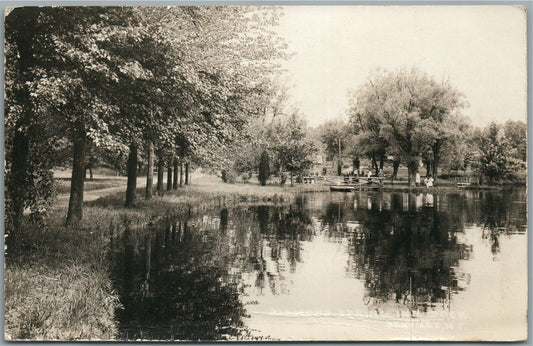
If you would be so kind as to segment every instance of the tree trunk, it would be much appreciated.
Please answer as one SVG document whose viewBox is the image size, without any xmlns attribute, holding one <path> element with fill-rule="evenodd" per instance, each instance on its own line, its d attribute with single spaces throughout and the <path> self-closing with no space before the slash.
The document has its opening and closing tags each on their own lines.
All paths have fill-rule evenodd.
<svg viewBox="0 0 533 346">
<path fill-rule="evenodd" d="M 418 160 L 414 159 L 411 159 L 408 163 L 408 186 L 411 187 L 411 185 L 415 183 L 415 176 L 418 169 Z"/>
<path fill-rule="evenodd" d="M 178 184 L 178 164 L 177 160 L 174 160 L 173 167 L 174 170 L 173 175 L 173 189 L 176 190 L 177 190 Z"/>
<path fill-rule="evenodd" d="M 73 159 L 70 194 L 69 203 L 66 221 L 66 225 L 69 226 L 78 227 L 82 217 L 82 207 L 83 203 L 85 166 L 86 146 L 86 142 L 85 131 L 80 131 L 73 135 Z"/>
<path fill-rule="evenodd" d="M 189 183 L 189 163 L 187 163 L 189 162 L 185 163 L 185 185 L 188 185 Z"/>
<path fill-rule="evenodd" d="M 385 155 L 382 151 L 382 153 L 380 153 L 380 158 L 379 169 L 382 170 L 383 170 L 384 164 Z"/>
<path fill-rule="evenodd" d="M 441 143 L 442 142 L 438 141 L 434 144 L 433 149 L 433 165 L 432 170 L 433 168 L 433 174 L 434 184 L 436 184 L 437 180 L 438 170 L 438 166 L 440 163 L 440 151 Z"/>
<path fill-rule="evenodd" d="M 179 167 L 180 171 L 179 185 L 182 186 L 183 184 L 183 163 L 180 159 Z"/>
<path fill-rule="evenodd" d="M 425 162 L 426 168 L 426 175 L 427 177 L 431 175 L 431 163 L 429 160 Z"/>
<path fill-rule="evenodd" d="M 136 198 L 136 193 L 137 171 L 137 151 L 138 149 L 136 144 L 130 144 L 129 148 L 128 165 L 127 170 L 128 168 L 127 176 L 128 174 L 127 184 L 126 199 L 125 206 L 127 207 L 134 206 Z"/>
<path fill-rule="evenodd" d="M 360 161 L 358 156 L 357 155 L 353 161 L 353 165 L 354 171 L 358 173 L 359 175 L 360 171 L 359 173 L 360 164 Z"/>
<path fill-rule="evenodd" d="M 163 189 L 164 169 L 164 164 L 162 160 L 160 158 L 158 161 L 158 165 L 157 184 L 157 191 L 161 196 Z"/>
<path fill-rule="evenodd" d="M 172 160 L 170 160 L 168 164 L 167 177 L 167 189 L 169 192 L 172 188 Z"/>
<path fill-rule="evenodd" d="M 433 180 L 434 178 L 434 185 L 437 181 L 438 173 L 438 166 L 440 159 L 440 157 L 436 156 L 435 155 L 435 159 L 432 168 Z"/>
<path fill-rule="evenodd" d="M 376 176 L 378 175 L 379 171 L 378 172 L 378 167 L 375 155 L 375 153 L 372 153 L 371 160 L 372 168 L 374 171 Z"/>
<path fill-rule="evenodd" d="M 8 195 L 10 200 L 10 207 L 13 220 L 12 221 L 13 230 L 17 233 L 20 229 L 24 208 L 24 197 L 26 194 L 27 185 L 26 180 L 27 175 L 29 148 L 30 142 L 29 137 L 24 131 L 16 131 L 14 137 L 12 155 L 12 166 L 11 171 L 8 177 L 9 185 L 5 195 Z"/>
<path fill-rule="evenodd" d="M 153 146 L 151 142 L 147 142 L 147 174 L 145 194 L 145 199 L 148 200 L 152 198 L 153 194 L 153 175 L 154 157 L 154 153 Z"/>
<path fill-rule="evenodd" d="M 92 181 L 93 179 L 93 174 L 91 165 L 89 164 L 88 166 L 87 164 L 84 170 L 84 180 L 87 180 L 87 171 L 89 171 L 89 180 Z"/>
<path fill-rule="evenodd" d="M 290 171 L 290 185 L 293 186 L 293 173 L 294 172 Z"/>
<path fill-rule="evenodd" d="M 393 180 L 396 180 L 397 178 L 397 176 L 399 168 L 400 162 L 399 160 L 394 160 L 393 163 Z"/>
<path fill-rule="evenodd" d="M 11 222 L 6 224 L 6 231 L 16 238 L 17 234 L 20 230 L 22 221 L 25 203 L 28 193 L 28 182 L 30 178 L 28 170 L 28 164 L 30 149 L 30 136 L 28 132 L 31 125 L 34 114 L 32 107 L 28 82 L 33 80 L 31 69 L 35 63 L 33 52 L 37 19 L 42 10 L 38 7 L 19 7 L 13 9 L 9 16 L 5 16 L 5 23 L 18 33 L 16 37 L 16 48 L 18 52 L 18 74 L 21 78 L 21 90 L 14 95 L 17 101 L 22 107 L 21 117 L 15 125 L 15 131 L 12 146 L 11 155 L 7 158 L 11 163 L 11 170 L 5 177 L 5 193 L 8 211 Z"/>
</svg>

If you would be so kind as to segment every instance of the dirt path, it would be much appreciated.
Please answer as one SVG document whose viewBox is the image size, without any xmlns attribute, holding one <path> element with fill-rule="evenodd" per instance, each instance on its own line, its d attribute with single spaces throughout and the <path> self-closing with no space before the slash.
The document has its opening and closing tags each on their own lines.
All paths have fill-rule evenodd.
<svg viewBox="0 0 533 346">
<path fill-rule="evenodd" d="M 89 190 L 84 190 L 84 202 L 93 201 L 99 198 L 119 192 L 125 192 L 127 185 L 127 177 L 118 177 L 117 180 L 123 181 L 123 185 L 112 187 L 99 189 Z M 56 198 L 54 205 L 57 206 L 63 206 L 67 205 L 70 197 L 70 193 L 66 193 L 64 194 L 59 194 Z M 205 180 L 205 175 L 203 174 L 193 173 L 191 177 L 191 181 L 198 182 Z M 137 188 L 144 188 L 146 185 L 146 177 L 142 176 L 137 178 Z M 166 188 L 166 178 L 165 176 L 163 182 Z M 99 177 L 95 175 L 95 178 L 99 178 Z M 110 178 L 105 176 L 102 178 Z M 201 177 L 200 181 L 197 179 Z"/>
<path fill-rule="evenodd" d="M 120 186 L 84 191 L 84 199 L 83 197 L 84 202 L 93 201 L 99 198 L 119 192 L 126 192 L 126 186 L 128 180 L 124 179 L 124 184 Z M 68 204 L 70 196 L 70 192 L 65 194 L 61 194 L 56 197 L 55 206 L 63 206 Z M 144 188 L 146 185 L 146 178 L 137 178 L 137 188 Z"/>
</svg>

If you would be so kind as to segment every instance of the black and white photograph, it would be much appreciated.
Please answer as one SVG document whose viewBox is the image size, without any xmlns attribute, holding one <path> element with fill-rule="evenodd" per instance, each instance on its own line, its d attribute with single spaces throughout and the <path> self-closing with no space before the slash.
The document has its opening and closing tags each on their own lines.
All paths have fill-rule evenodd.
<svg viewBox="0 0 533 346">
<path fill-rule="evenodd" d="M 213 4 L 160 6 L 116 5 L 107 6 L 27 5 L 4 8 L 4 133 L 4 339 L 8 341 L 113 341 L 125 342 L 184 341 L 308 342 L 313 341 L 523 341 L 528 338 L 527 103 L 527 10 L 520 5 L 288 5 L 274 6 Z"/>
</svg>

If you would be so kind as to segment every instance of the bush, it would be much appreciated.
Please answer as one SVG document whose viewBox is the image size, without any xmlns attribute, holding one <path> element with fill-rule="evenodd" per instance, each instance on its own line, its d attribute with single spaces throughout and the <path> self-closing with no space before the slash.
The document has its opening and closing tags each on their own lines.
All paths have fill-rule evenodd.
<svg viewBox="0 0 533 346">
<path fill-rule="evenodd" d="M 263 151 L 260 158 L 259 169 L 258 179 L 263 187 L 264 186 L 265 186 L 267 181 L 269 178 L 271 173 L 270 172 L 270 165 L 268 153 L 265 151 Z"/>
<path fill-rule="evenodd" d="M 221 178 L 223 182 L 228 183 L 235 183 L 235 180 L 236 182 L 238 176 L 236 172 L 233 170 L 222 170 L 221 174 L 222 172 Z"/>
</svg>

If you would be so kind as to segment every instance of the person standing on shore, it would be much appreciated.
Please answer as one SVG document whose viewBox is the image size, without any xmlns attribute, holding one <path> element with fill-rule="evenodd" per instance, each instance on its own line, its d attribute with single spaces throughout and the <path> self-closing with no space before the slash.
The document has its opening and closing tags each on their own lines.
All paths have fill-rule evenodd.
<svg viewBox="0 0 533 346">
<path fill-rule="evenodd" d="M 416 172 L 415 179 L 415 184 L 418 188 L 420 186 L 421 176 L 420 178 L 420 173 L 418 172 Z"/>
</svg>

